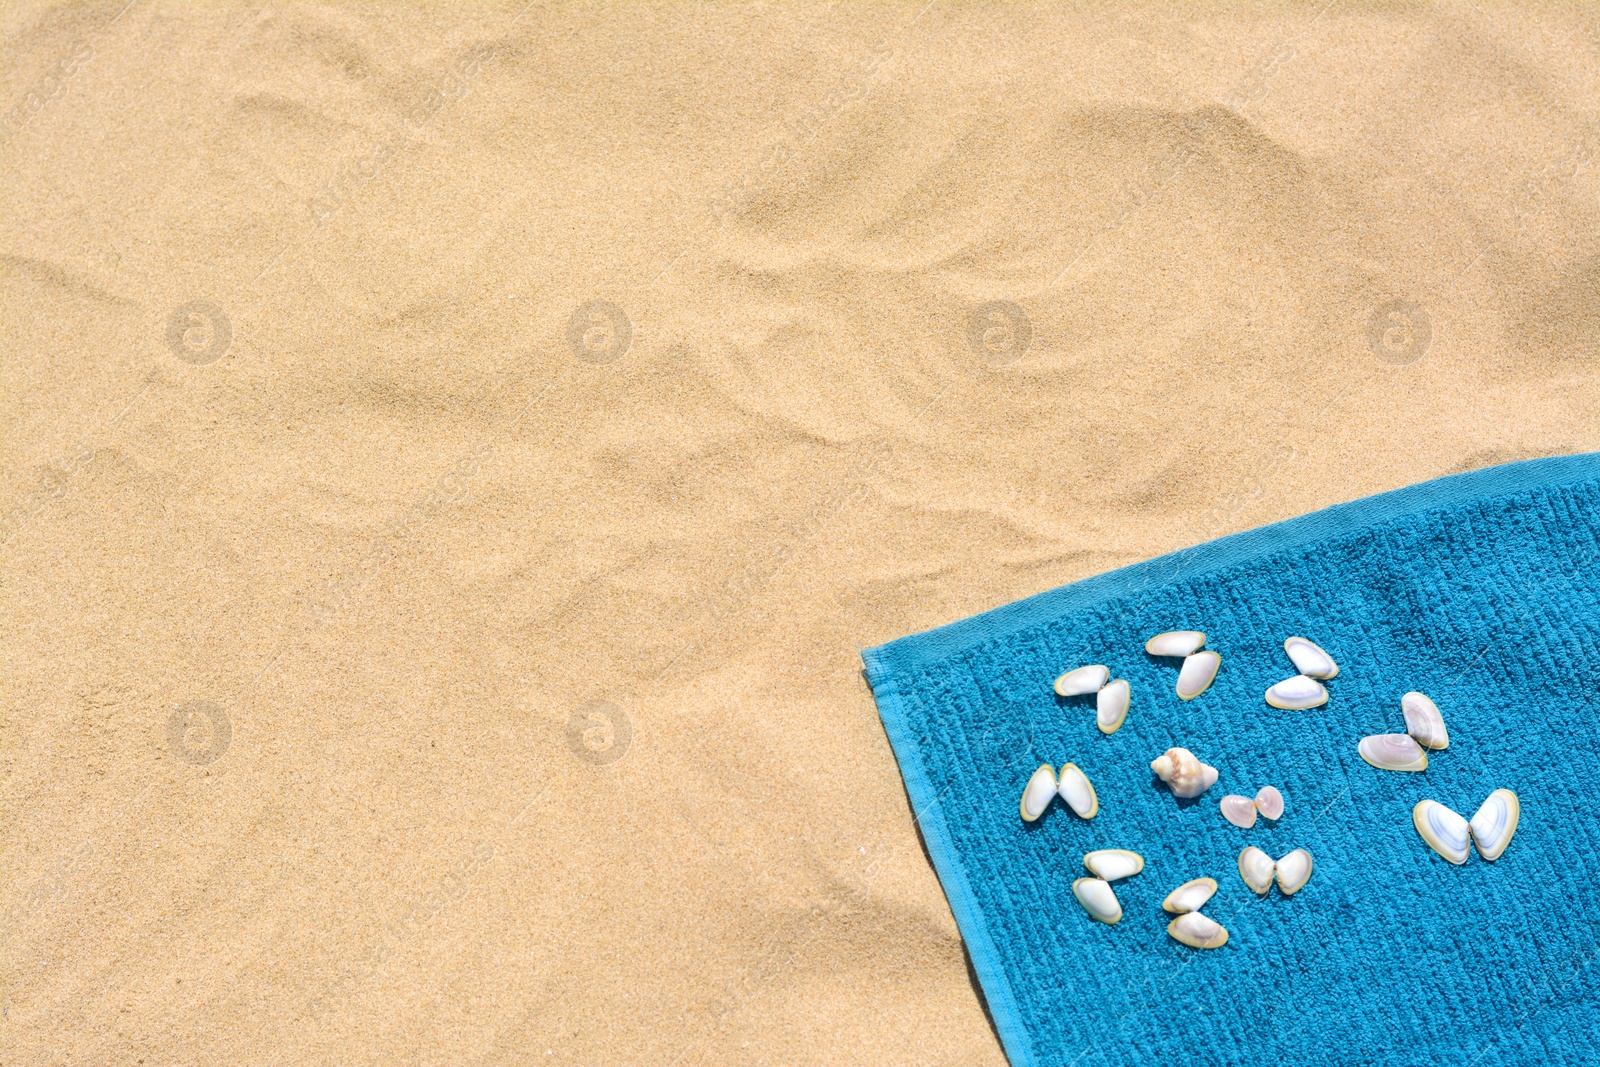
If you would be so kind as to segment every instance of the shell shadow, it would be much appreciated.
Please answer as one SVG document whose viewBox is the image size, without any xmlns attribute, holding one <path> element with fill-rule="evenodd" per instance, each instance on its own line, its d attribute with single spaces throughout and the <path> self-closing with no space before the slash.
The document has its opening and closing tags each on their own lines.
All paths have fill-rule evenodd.
<svg viewBox="0 0 1600 1067">
<path fill-rule="evenodd" d="M 1150 784 L 1155 791 L 1169 795 L 1175 800 L 1180 810 L 1186 810 L 1196 805 L 1205 797 L 1206 793 L 1190 798 L 1179 797 L 1172 793 L 1170 787 L 1158 776 L 1151 772 Z"/>
</svg>

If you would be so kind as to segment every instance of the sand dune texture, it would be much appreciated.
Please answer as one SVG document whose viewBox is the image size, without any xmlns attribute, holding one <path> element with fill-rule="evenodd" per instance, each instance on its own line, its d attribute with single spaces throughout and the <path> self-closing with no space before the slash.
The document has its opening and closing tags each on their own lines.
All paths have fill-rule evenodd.
<svg viewBox="0 0 1600 1067">
<path fill-rule="evenodd" d="M 4 447 L 0 1057 L 8 1064 L 1002 1064 L 860 668 L 859 649 L 1152 555 L 1418 480 L 1508 460 L 1600 448 L 1599 13 L 1590 5 L 1320 3 L 1305 5 L 850 4 L 225 3 L 98 0 L 5 6 L 0 178 Z"/>
</svg>

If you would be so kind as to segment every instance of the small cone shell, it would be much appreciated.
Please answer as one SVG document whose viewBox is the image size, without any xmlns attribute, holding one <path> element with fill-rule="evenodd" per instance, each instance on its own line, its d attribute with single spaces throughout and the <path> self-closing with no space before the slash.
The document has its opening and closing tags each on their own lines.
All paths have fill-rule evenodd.
<svg viewBox="0 0 1600 1067">
<path fill-rule="evenodd" d="M 1092 819 L 1098 812 L 1098 800 L 1092 785 L 1082 770 L 1075 764 L 1069 762 L 1061 767 L 1058 791 L 1063 800 L 1074 813 L 1085 819 Z"/>
<path fill-rule="evenodd" d="M 1409 735 L 1421 745 L 1429 749 L 1442 750 L 1449 747 L 1448 734 L 1440 711 L 1432 700 L 1420 692 L 1408 692 L 1402 698 L 1402 710 Z"/>
<path fill-rule="evenodd" d="M 1097 698 L 1097 727 L 1103 733 L 1109 735 L 1120 729 L 1126 719 L 1131 701 L 1131 687 L 1126 680 L 1118 679 L 1111 682 L 1099 691 Z"/>
<path fill-rule="evenodd" d="M 1275 821 L 1283 816 L 1285 808 L 1285 801 L 1279 790 L 1271 786 L 1266 786 L 1259 790 L 1255 798 L 1255 804 L 1262 817 Z"/>
<path fill-rule="evenodd" d="M 1222 814 L 1229 823 L 1241 828 L 1248 829 L 1254 826 L 1258 814 L 1256 804 L 1251 798 L 1238 795 L 1227 795 L 1222 798 L 1219 805 Z"/>
<path fill-rule="evenodd" d="M 1108 882 L 1115 881 L 1136 875 L 1143 870 L 1145 861 L 1138 853 L 1120 849 L 1095 850 L 1086 854 L 1083 861 L 1085 866 L 1093 875 Z"/>
<path fill-rule="evenodd" d="M 1471 834 L 1480 856 L 1487 861 L 1494 861 L 1503 854 L 1516 830 L 1520 817 L 1520 804 L 1515 792 L 1502 788 L 1492 792 L 1469 821 Z"/>
<path fill-rule="evenodd" d="M 1217 769 L 1200 761 L 1189 750 L 1179 747 L 1169 749 L 1150 764 L 1152 771 L 1167 784 L 1174 795 L 1183 798 L 1192 798 L 1201 795 L 1216 782 L 1218 775 Z"/>
<path fill-rule="evenodd" d="M 1419 834 L 1430 847 L 1449 862 L 1456 865 L 1466 864 L 1470 851 L 1471 832 L 1468 821 L 1452 810 L 1434 801 L 1426 799 L 1419 802 L 1413 809 L 1413 823 Z"/>
<path fill-rule="evenodd" d="M 1287 710 L 1304 710 L 1320 706 L 1328 701 L 1328 691 L 1317 681 L 1304 675 L 1297 675 L 1277 683 L 1266 691 L 1265 700 L 1270 706 Z"/>
<path fill-rule="evenodd" d="M 1182 700 L 1194 700 L 1208 689 L 1216 677 L 1220 666 L 1220 655 L 1214 651 L 1200 651 L 1185 658 L 1176 685 L 1176 693 Z"/>
<path fill-rule="evenodd" d="M 1187 657 L 1201 650 L 1206 645 L 1206 635 L 1201 631 L 1172 631 L 1156 635 L 1148 640 L 1145 647 L 1148 654 L 1153 656 L 1172 657 Z"/>
<path fill-rule="evenodd" d="M 1058 696 L 1068 697 L 1098 692 L 1106 683 L 1110 675 L 1109 669 L 1103 665 L 1091 665 L 1078 668 L 1064 673 L 1055 681 L 1054 689 Z"/>
<path fill-rule="evenodd" d="M 1081 878 L 1074 881 L 1072 888 L 1074 895 L 1087 912 L 1094 918 L 1104 923 L 1114 924 L 1120 921 L 1123 913 L 1120 905 L 1111 887 L 1106 881 L 1096 878 Z"/>
<path fill-rule="evenodd" d="M 1045 812 L 1057 790 L 1057 782 L 1055 772 L 1049 764 L 1040 766 L 1029 779 L 1021 796 L 1019 806 L 1022 819 L 1028 822 L 1035 821 Z"/>
<path fill-rule="evenodd" d="M 1251 890 L 1259 895 L 1264 895 L 1271 889 L 1275 871 L 1275 864 L 1271 857 L 1259 848 L 1250 845 L 1240 852 L 1238 860 L 1238 869 L 1242 879 Z"/>
<path fill-rule="evenodd" d="M 1188 946 L 1201 949 L 1215 949 L 1227 944 L 1228 934 L 1226 929 L 1211 919 L 1198 912 L 1188 912 L 1180 915 L 1168 924 L 1168 932 L 1171 937 Z"/>
<path fill-rule="evenodd" d="M 1197 878 L 1184 883 L 1172 891 L 1162 903 L 1162 907 L 1166 912 L 1178 914 L 1198 911 L 1214 896 L 1218 889 L 1218 883 L 1212 878 Z"/>
<path fill-rule="evenodd" d="M 1293 895 L 1306 885 L 1313 873 L 1313 860 L 1310 853 L 1303 849 L 1296 849 L 1278 860 L 1274 868 L 1279 889 L 1286 896 Z"/>
<path fill-rule="evenodd" d="M 1302 637 L 1291 637 L 1285 641 L 1284 648 L 1299 673 L 1310 678 L 1325 680 L 1335 678 L 1338 673 L 1338 666 L 1330 655 L 1314 643 Z"/>
</svg>

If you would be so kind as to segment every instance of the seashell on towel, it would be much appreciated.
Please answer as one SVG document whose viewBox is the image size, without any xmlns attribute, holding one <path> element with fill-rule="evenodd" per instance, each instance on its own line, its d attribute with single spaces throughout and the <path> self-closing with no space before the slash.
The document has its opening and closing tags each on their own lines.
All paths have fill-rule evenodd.
<svg viewBox="0 0 1600 1067">
<path fill-rule="evenodd" d="M 1265 692 L 1265 702 L 1274 707 L 1287 710 L 1303 710 L 1320 706 L 1328 701 L 1328 691 L 1318 681 L 1305 675 L 1296 675 L 1275 684 Z"/>
<path fill-rule="evenodd" d="M 1480 856 L 1487 861 L 1494 861 L 1502 855 L 1515 832 L 1520 818 L 1520 803 L 1515 793 L 1504 788 L 1493 791 L 1469 821 L 1469 829 Z"/>
<path fill-rule="evenodd" d="M 1248 829 L 1254 826 L 1258 813 L 1255 801 L 1251 798 L 1238 795 L 1227 795 L 1220 800 L 1220 810 L 1227 821 L 1240 828 Z"/>
<path fill-rule="evenodd" d="M 1179 747 L 1171 748 L 1151 763 L 1151 769 L 1161 780 L 1167 784 L 1175 796 L 1186 798 L 1196 797 L 1203 793 L 1215 783 L 1218 777 L 1217 769 L 1201 762 L 1189 750 Z"/>
<path fill-rule="evenodd" d="M 1471 833 L 1468 821 L 1452 810 L 1434 801 L 1425 799 L 1419 802 L 1413 809 L 1413 823 L 1419 834 L 1432 849 L 1452 864 L 1461 865 L 1466 863 L 1469 856 Z"/>
<path fill-rule="evenodd" d="M 1074 895 L 1090 916 L 1106 924 L 1114 924 L 1120 921 L 1123 913 L 1120 905 L 1110 885 L 1104 880 L 1097 878 L 1081 878 L 1074 881 L 1072 888 Z"/>
<path fill-rule="evenodd" d="M 1172 631 L 1156 635 L 1147 641 L 1145 648 L 1148 655 L 1166 657 L 1188 657 L 1204 648 L 1206 641 L 1205 633 L 1197 631 Z"/>
<path fill-rule="evenodd" d="M 1419 772 L 1427 769 L 1428 759 L 1423 749 L 1408 734 L 1382 734 L 1364 737 L 1358 744 L 1358 751 L 1362 759 L 1378 769 L 1397 771 Z"/>
<path fill-rule="evenodd" d="M 1275 875 L 1275 864 L 1271 857 L 1259 848 L 1250 845 L 1240 852 L 1238 860 L 1238 868 L 1242 879 L 1251 890 L 1259 895 L 1265 895 L 1270 889 Z"/>
<path fill-rule="evenodd" d="M 1227 944 L 1228 934 L 1226 929 L 1211 919 L 1198 912 L 1185 912 L 1168 924 L 1169 936 L 1187 946 L 1202 949 L 1215 949 Z"/>
<path fill-rule="evenodd" d="M 1144 860 L 1139 854 L 1128 850 L 1116 849 L 1105 849 L 1088 852 L 1083 858 L 1084 866 L 1095 876 L 1108 882 L 1120 880 L 1140 873 L 1144 867 Z"/>
<path fill-rule="evenodd" d="M 1040 766 L 1029 779 L 1021 796 L 1019 807 L 1021 816 L 1024 821 L 1031 822 L 1037 820 L 1045 811 L 1058 790 L 1056 774 L 1049 764 Z"/>
<path fill-rule="evenodd" d="M 1306 849 L 1296 849 L 1282 857 L 1275 864 L 1276 881 L 1280 890 L 1286 896 L 1293 895 L 1306 885 L 1313 873 L 1313 860 L 1311 855 Z"/>
<path fill-rule="evenodd" d="M 1270 785 L 1259 790 L 1255 798 L 1255 805 L 1261 815 L 1265 818 L 1275 821 L 1283 815 L 1285 808 L 1285 801 L 1279 790 Z"/>
<path fill-rule="evenodd" d="M 1428 749 L 1441 750 L 1448 748 L 1449 740 L 1441 712 L 1432 700 L 1420 692 L 1408 692 L 1402 698 L 1401 703 L 1408 735 Z"/>
<path fill-rule="evenodd" d="M 1096 723 L 1099 730 L 1106 735 L 1114 734 L 1124 724 L 1131 701 L 1131 687 L 1126 680 L 1118 679 L 1111 682 L 1098 691 Z"/>
<path fill-rule="evenodd" d="M 1065 672 L 1054 682 L 1054 690 L 1059 696 L 1068 697 L 1088 694 L 1098 692 L 1106 683 L 1110 676 L 1109 669 L 1103 665 L 1089 665 Z"/>
<path fill-rule="evenodd" d="M 1218 889 L 1218 883 L 1212 878 L 1197 878 L 1184 883 L 1171 892 L 1162 903 L 1162 907 L 1166 912 L 1180 914 L 1198 911 L 1214 896 Z"/>
<path fill-rule="evenodd" d="M 1290 637 L 1284 643 L 1284 649 L 1300 674 L 1313 679 L 1327 680 L 1336 677 L 1338 673 L 1338 667 L 1332 657 L 1316 644 L 1304 638 L 1298 637 Z"/>
<path fill-rule="evenodd" d="M 1061 767 L 1058 790 L 1063 800 L 1074 813 L 1085 819 L 1092 819 L 1098 813 L 1098 799 L 1092 785 L 1084 772 L 1076 764 L 1068 762 Z"/>
<path fill-rule="evenodd" d="M 1205 692 L 1211 685 L 1217 675 L 1220 665 L 1220 655 L 1214 651 L 1201 651 L 1190 655 L 1185 658 L 1176 683 L 1176 693 L 1181 700 L 1193 700 Z"/>
</svg>

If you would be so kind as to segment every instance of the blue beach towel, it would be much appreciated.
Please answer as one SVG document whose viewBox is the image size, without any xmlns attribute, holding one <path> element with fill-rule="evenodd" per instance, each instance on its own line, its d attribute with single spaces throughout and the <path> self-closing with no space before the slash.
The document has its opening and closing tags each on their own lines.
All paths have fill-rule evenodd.
<svg viewBox="0 0 1600 1067">
<path fill-rule="evenodd" d="M 923 834 L 1011 1065 L 1409 1065 L 1600 1064 L 1600 551 L 1600 453 L 1513 464 L 1425 483 L 1233 536 L 1074 584 L 864 653 L 865 667 Z M 1449 865 L 1412 828 L 1412 806 L 1429 797 L 1468 817 L 1500 786 L 1519 794 L 1521 825 L 1502 858 Z M 1451 739 L 1421 774 L 1378 771 L 1356 754 L 1363 735 L 1405 731 L 1399 698 L 1414 689 L 1434 698 Z M 1070 892 L 1088 850 L 1130 848 L 1146 858 L 1144 872 L 1114 885 L 1125 915 L 1116 926 L 1091 921 Z M 1263 691 L 1295 672 L 1282 646 L 1294 634 L 1321 644 L 1341 666 L 1322 708 L 1292 712 L 1267 706 Z M 1057 799 L 1037 823 L 1019 819 L 1018 797 L 1036 766 L 1078 763 L 1098 790 L 1099 815 L 1081 821 Z M 1224 948 L 1202 952 L 1169 939 L 1161 900 L 1181 882 L 1207 875 L 1222 887 L 1203 910 L 1231 932 Z M 1145 655 L 1146 638 L 1170 629 L 1201 629 L 1223 660 L 1215 684 L 1191 703 L 1174 695 L 1178 662 Z M 1051 684 L 1062 670 L 1101 662 L 1132 684 L 1133 705 L 1120 732 L 1098 733 L 1092 697 L 1057 698 Z M 1252 843 L 1275 858 L 1304 847 L 1316 857 L 1313 878 L 1295 897 L 1253 895 L 1237 874 L 1237 854 Z M 1179 745 L 1220 770 L 1220 781 L 1198 800 L 1178 801 L 1150 772 L 1149 761 Z M 1218 799 L 1277 785 L 1288 802 L 1283 819 L 1240 830 L 1220 817 Z"/>
</svg>

